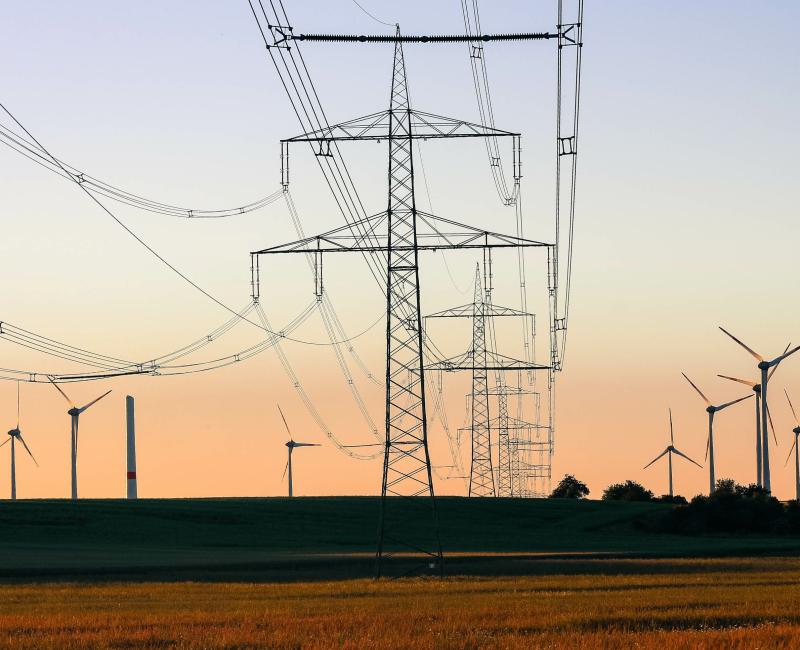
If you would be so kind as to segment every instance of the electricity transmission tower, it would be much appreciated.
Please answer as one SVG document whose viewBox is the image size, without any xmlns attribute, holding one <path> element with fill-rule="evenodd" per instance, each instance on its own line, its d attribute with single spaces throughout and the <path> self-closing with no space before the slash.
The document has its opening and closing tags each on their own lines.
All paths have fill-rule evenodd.
<svg viewBox="0 0 800 650">
<path fill-rule="evenodd" d="M 346 141 L 388 141 L 388 209 L 319 235 L 253 252 L 252 259 L 254 299 L 258 297 L 259 255 L 298 253 L 312 255 L 316 271 L 315 293 L 322 293 L 322 255 L 337 252 L 355 252 L 379 255 L 385 274 L 386 314 L 386 369 L 385 438 L 379 530 L 376 558 L 378 576 L 408 565 L 402 556 L 422 557 L 428 566 L 442 572 L 442 556 L 428 445 L 422 323 L 420 303 L 419 251 L 541 247 L 551 250 L 550 244 L 483 230 L 420 211 L 416 208 L 413 145 L 414 139 L 511 137 L 518 152 L 520 134 L 419 111 L 410 106 L 403 49 L 403 42 L 447 42 L 476 40 L 472 37 L 418 37 L 401 35 L 370 37 L 292 35 L 289 28 L 275 28 L 275 47 L 288 47 L 290 40 L 365 42 L 387 42 L 395 44 L 389 109 L 309 132 L 282 142 L 282 183 L 288 186 L 289 144 L 301 142 L 312 143 L 317 156 L 331 156 L 331 146 Z M 482 36 L 480 40 L 523 40 L 556 38 L 555 33 Z M 514 160 L 515 176 L 520 176 L 519 153 Z M 495 364 L 503 368 L 503 359 L 497 359 Z"/>
<path fill-rule="evenodd" d="M 483 278 L 479 264 L 476 268 L 474 296 L 472 303 L 430 314 L 425 318 L 469 318 L 472 322 L 472 341 L 469 349 L 463 354 L 428 365 L 427 369 L 448 371 L 466 370 L 472 372 L 471 405 L 471 463 L 468 496 L 489 497 L 511 495 L 511 447 L 509 437 L 509 418 L 507 410 L 507 401 L 502 373 L 508 371 L 522 371 L 549 370 L 546 366 L 502 355 L 491 345 L 487 345 L 487 332 L 491 329 L 492 319 L 502 317 L 520 317 L 532 320 L 533 314 L 495 305 L 491 301 L 491 254 L 484 254 Z M 499 431 L 498 486 L 495 481 L 491 435 L 492 430 Z M 498 419 L 493 423 L 490 417 L 489 394 L 497 395 L 501 406 Z M 488 374 L 496 371 L 498 387 L 490 392 Z"/>
</svg>

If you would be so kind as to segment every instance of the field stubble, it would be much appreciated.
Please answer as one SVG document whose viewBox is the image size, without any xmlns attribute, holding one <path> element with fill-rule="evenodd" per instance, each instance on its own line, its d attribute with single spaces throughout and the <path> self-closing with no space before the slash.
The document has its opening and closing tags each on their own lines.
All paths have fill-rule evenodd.
<svg viewBox="0 0 800 650">
<path fill-rule="evenodd" d="M 227 583 L 114 583 L 96 584 L 48 583 L 0 586 L 0 646 L 19 648 L 440 648 L 605 648 L 795 648 L 800 647 L 800 560 L 792 558 L 730 559 L 718 560 L 648 560 L 564 562 L 564 573 L 495 578 L 415 579 L 377 582 L 369 580 L 275 584 Z"/>
</svg>

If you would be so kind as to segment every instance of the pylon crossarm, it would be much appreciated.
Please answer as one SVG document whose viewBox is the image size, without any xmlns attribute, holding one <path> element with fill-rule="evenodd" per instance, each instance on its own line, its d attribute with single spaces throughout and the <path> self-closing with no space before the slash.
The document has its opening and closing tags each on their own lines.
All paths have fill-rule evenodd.
<svg viewBox="0 0 800 650">
<path fill-rule="evenodd" d="M 391 111 L 385 110 L 305 133 L 280 141 L 288 144 L 301 142 L 324 143 L 347 141 L 381 141 L 389 138 L 391 126 Z M 403 132 L 402 137 L 409 139 L 431 139 L 469 137 L 520 137 L 519 133 L 504 130 L 459 119 L 419 111 L 411 109 L 410 114 L 410 133 Z M 321 148 L 318 155 L 328 155 L 327 148 Z M 393 137 L 399 134 L 393 133 Z"/>
<path fill-rule="evenodd" d="M 485 317 L 504 317 L 508 316 L 529 317 L 534 317 L 532 313 L 492 304 L 485 304 Z M 424 318 L 454 318 L 461 317 L 472 318 L 473 314 L 474 305 L 470 302 L 469 304 L 426 315 Z"/>
<path fill-rule="evenodd" d="M 413 240 L 392 242 L 391 252 L 456 250 L 463 249 L 522 248 L 552 247 L 552 244 L 484 230 L 427 213 L 417 212 L 418 221 L 417 242 L 415 247 Z M 388 212 L 383 212 L 311 237 L 254 251 L 250 255 L 351 252 L 386 252 L 390 250 L 386 228 L 379 228 L 386 223 Z"/>
<path fill-rule="evenodd" d="M 441 360 L 425 366 L 425 370 L 442 370 L 446 371 L 469 370 L 501 371 L 508 370 L 549 370 L 550 366 L 520 360 L 487 350 L 487 361 L 486 365 L 476 363 L 469 352 L 449 359 Z"/>
</svg>

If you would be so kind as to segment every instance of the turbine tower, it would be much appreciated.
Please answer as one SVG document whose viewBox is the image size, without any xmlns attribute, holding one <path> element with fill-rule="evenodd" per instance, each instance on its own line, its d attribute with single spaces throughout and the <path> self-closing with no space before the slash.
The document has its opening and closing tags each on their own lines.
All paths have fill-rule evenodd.
<svg viewBox="0 0 800 650">
<path fill-rule="evenodd" d="M 728 331 L 720 326 L 720 330 L 742 347 L 758 361 L 757 367 L 760 371 L 761 385 L 761 403 L 762 461 L 763 487 L 771 493 L 771 479 L 769 453 L 769 438 L 767 429 L 768 415 L 767 388 L 771 374 L 770 370 L 776 368 L 785 359 L 800 350 L 800 345 L 769 361 L 749 347 Z"/>
<path fill-rule="evenodd" d="M 282 478 L 286 476 L 288 469 L 288 496 L 293 498 L 293 482 L 292 459 L 293 449 L 300 447 L 305 447 L 322 446 L 317 443 L 309 443 L 297 442 L 293 440 L 292 435 L 289 429 L 288 424 L 279 405 L 277 406 L 290 440 L 285 443 L 288 450 L 288 458 Z"/>
<path fill-rule="evenodd" d="M 10 496 L 11 500 L 16 500 L 17 496 L 16 487 L 16 469 L 15 446 L 16 440 L 19 440 L 38 468 L 38 463 L 30 450 L 23 437 L 20 428 L 20 412 L 19 389 L 19 382 L 17 382 L 17 423 L 14 429 L 8 431 L 9 436 L 0 446 L 0 448 L 10 441 L 11 445 L 10 462 L 11 463 L 10 472 L 11 489 Z"/>
<path fill-rule="evenodd" d="M 795 473 L 796 501 L 800 504 L 800 449 L 798 445 L 798 436 L 800 436 L 800 423 L 787 391 L 784 389 L 788 401 L 795 421 L 795 426 L 792 431 L 794 434 L 794 438 L 792 446 L 787 457 L 786 464 L 791 456 L 793 450 L 795 454 Z"/>
<path fill-rule="evenodd" d="M 718 374 L 717 376 L 724 379 L 736 382 L 751 387 L 755 395 L 755 414 L 756 430 L 755 440 L 757 479 L 755 483 L 761 487 L 763 483 L 762 460 L 761 419 L 761 384 L 757 381 L 751 381 L 726 375 Z M 770 427 L 772 431 L 774 440 L 777 446 L 777 438 L 768 405 L 767 412 Z M 773 367 L 769 373 L 769 378 L 773 375 L 777 367 Z M 788 345 L 786 350 L 788 352 Z"/>
<path fill-rule="evenodd" d="M 665 450 L 644 467 L 643 469 L 647 469 L 666 454 L 668 458 L 669 490 L 669 495 L 671 499 L 673 496 L 673 468 L 672 455 L 675 454 L 683 458 L 700 467 L 702 467 L 689 457 L 674 447 L 674 439 L 672 415 L 670 407 L 669 412 L 670 438 L 670 443 Z"/>
<path fill-rule="evenodd" d="M 76 501 L 78 497 L 77 462 L 78 442 L 79 416 L 93 405 L 113 391 L 110 390 L 96 398 L 82 407 L 76 407 L 72 401 L 58 385 L 50 378 L 52 384 L 70 405 L 68 412 L 71 422 L 71 453 L 70 457 L 71 475 L 71 498 Z"/>
<path fill-rule="evenodd" d="M 713 494 L 715 487 L 714 443 L 713 434 L 713 429 L 714 417 L 716 413 L 726 408 L 751 397 L 753 395 L 748 395 L 720 405 L 713 405 L 710 401 L 691 380 L 685 373 L 682 373 L 684 377 L 705 402 L 707 406 L 706 411 L 708 414 L 708 434 L 706 452 L 706 458 L 709 462 L 709 495 Z"/>
</svg>

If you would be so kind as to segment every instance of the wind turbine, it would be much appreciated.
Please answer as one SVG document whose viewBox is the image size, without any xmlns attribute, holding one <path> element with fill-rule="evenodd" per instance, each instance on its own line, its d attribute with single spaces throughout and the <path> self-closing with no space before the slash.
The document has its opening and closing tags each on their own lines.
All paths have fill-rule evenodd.
<svg viewBox="0 0 800 650">
<path fill-rule="evenodd" d="M 670 437 L 670 443 L 665 450 L 644 467 L 643 470 L 650 466 L 665 455 L 669 456 L 668 457 L 669 485 L 669 496 L 673 498 L 673 475 L 672 454 L 676 454 L 691 462 L 699 467 L 702 467 L 700 465 L 683 453 L 674 447 L 674 440 L 673 425 L 671 409 L 669 409 Z"/>
<path fill-rule="evenodd" d="M 729 332 L 720 326 L 720 330 L 732 339 L 752 355 L 758 362 L 757 366 L 760 371 L 761 383 L 761 423 L 763 487 L 771 493 L 771 482 L 769 456 L 769 447 L 767 427 L 768 416 L 767 397 L 767 389 L 770 376 L 770 369 L 777 367 L 779 363 L 799 350 L 800 345 L 769 361 L 749 347 Z"/>
<path fill-rule="evenodd" d="M 691 380 L 685 373 L 682 373 L 684 377 L 706 403 L 706 411 L 708 414 L 708 435 L 706 451 L 706 457 L 709 461 L 709 494 L 713 494 L 715 487 L 714 445 L 713 436 L 713 427 L 714 417 L 716 413 L 726 408 L 751 397 L 751 394 L 720 405 L 713 405 L 710 401 Z"/>
<path fill-rule="evenodd" d="M 795 471 L 796 493 L 796 500 L 800 503 L 800 449 L 798 445 L 798 436 L 800 436 L 800 423 L 787 391 L 784 389 L 788 401 L 795 420 L 795 428 L 793 428 L 794 440 L 787 457 L 786 464 L 791 456 L 793 449 L 795 453 Z"/>
<path fill-rule="evenodd" d="M 321 446 L 320 444 L 314 443 L 306 443 L 294 441 L 286 420 L 284 415 L 279 405 L 277 406 L 290 440 L 285 443 L 288 450 L 288 458 L 282 478 L 286 476 L 288 469 L 288 496 L 293 498 L 293 485 L 292 462 L 292 454 L 294 449 L 298 447 L 306 447 Z"/>
<path fill-rule="evenodd" d="M 77 489 L 77 456 L 78 440 L 79 418 L 82 413 L 112 391 L 108 391 L 82 407 L 76 407 L 72 401 L 56 383 L 49 377 L 51 383 L 65 399 L 69 403 L 71 408 L 67 412 L 71 419 L 71 497 L 74 501 L 78 498 Z"/>
<path fill-rule="evenodd" d="M 20 411 L 19 388 L 19 383 L 17 383 L 17 422 L 16 427 L 8 432 L 9 438 L 4 441 L 0 446 L 1 447 L 11 441 L 11 500 L 16 500 L 16 473 L 15 446 L 16 440 L 19 440 L 38 468 L 38 463 L 23 438 L 20 428 Z"/>
<path fill-rule="evenodd" d="M 755 395 L 756 429 L 756 434 L 755 441 L 756 447 L 757 485 L 762 486 L 762 451 L 761 428 L 761 383 L 720 374 L 717 374 L 718 377 L 746 385 L 752 389 Z M 776 445 L 778 444 L 774 426 L 768 406 L 767 411 L 770 426 Z M 777 366 L 770 370 L 768 378 L 777 370 Z M 785 350 L 788 351 L 789 345 Z"/>
</svg>

